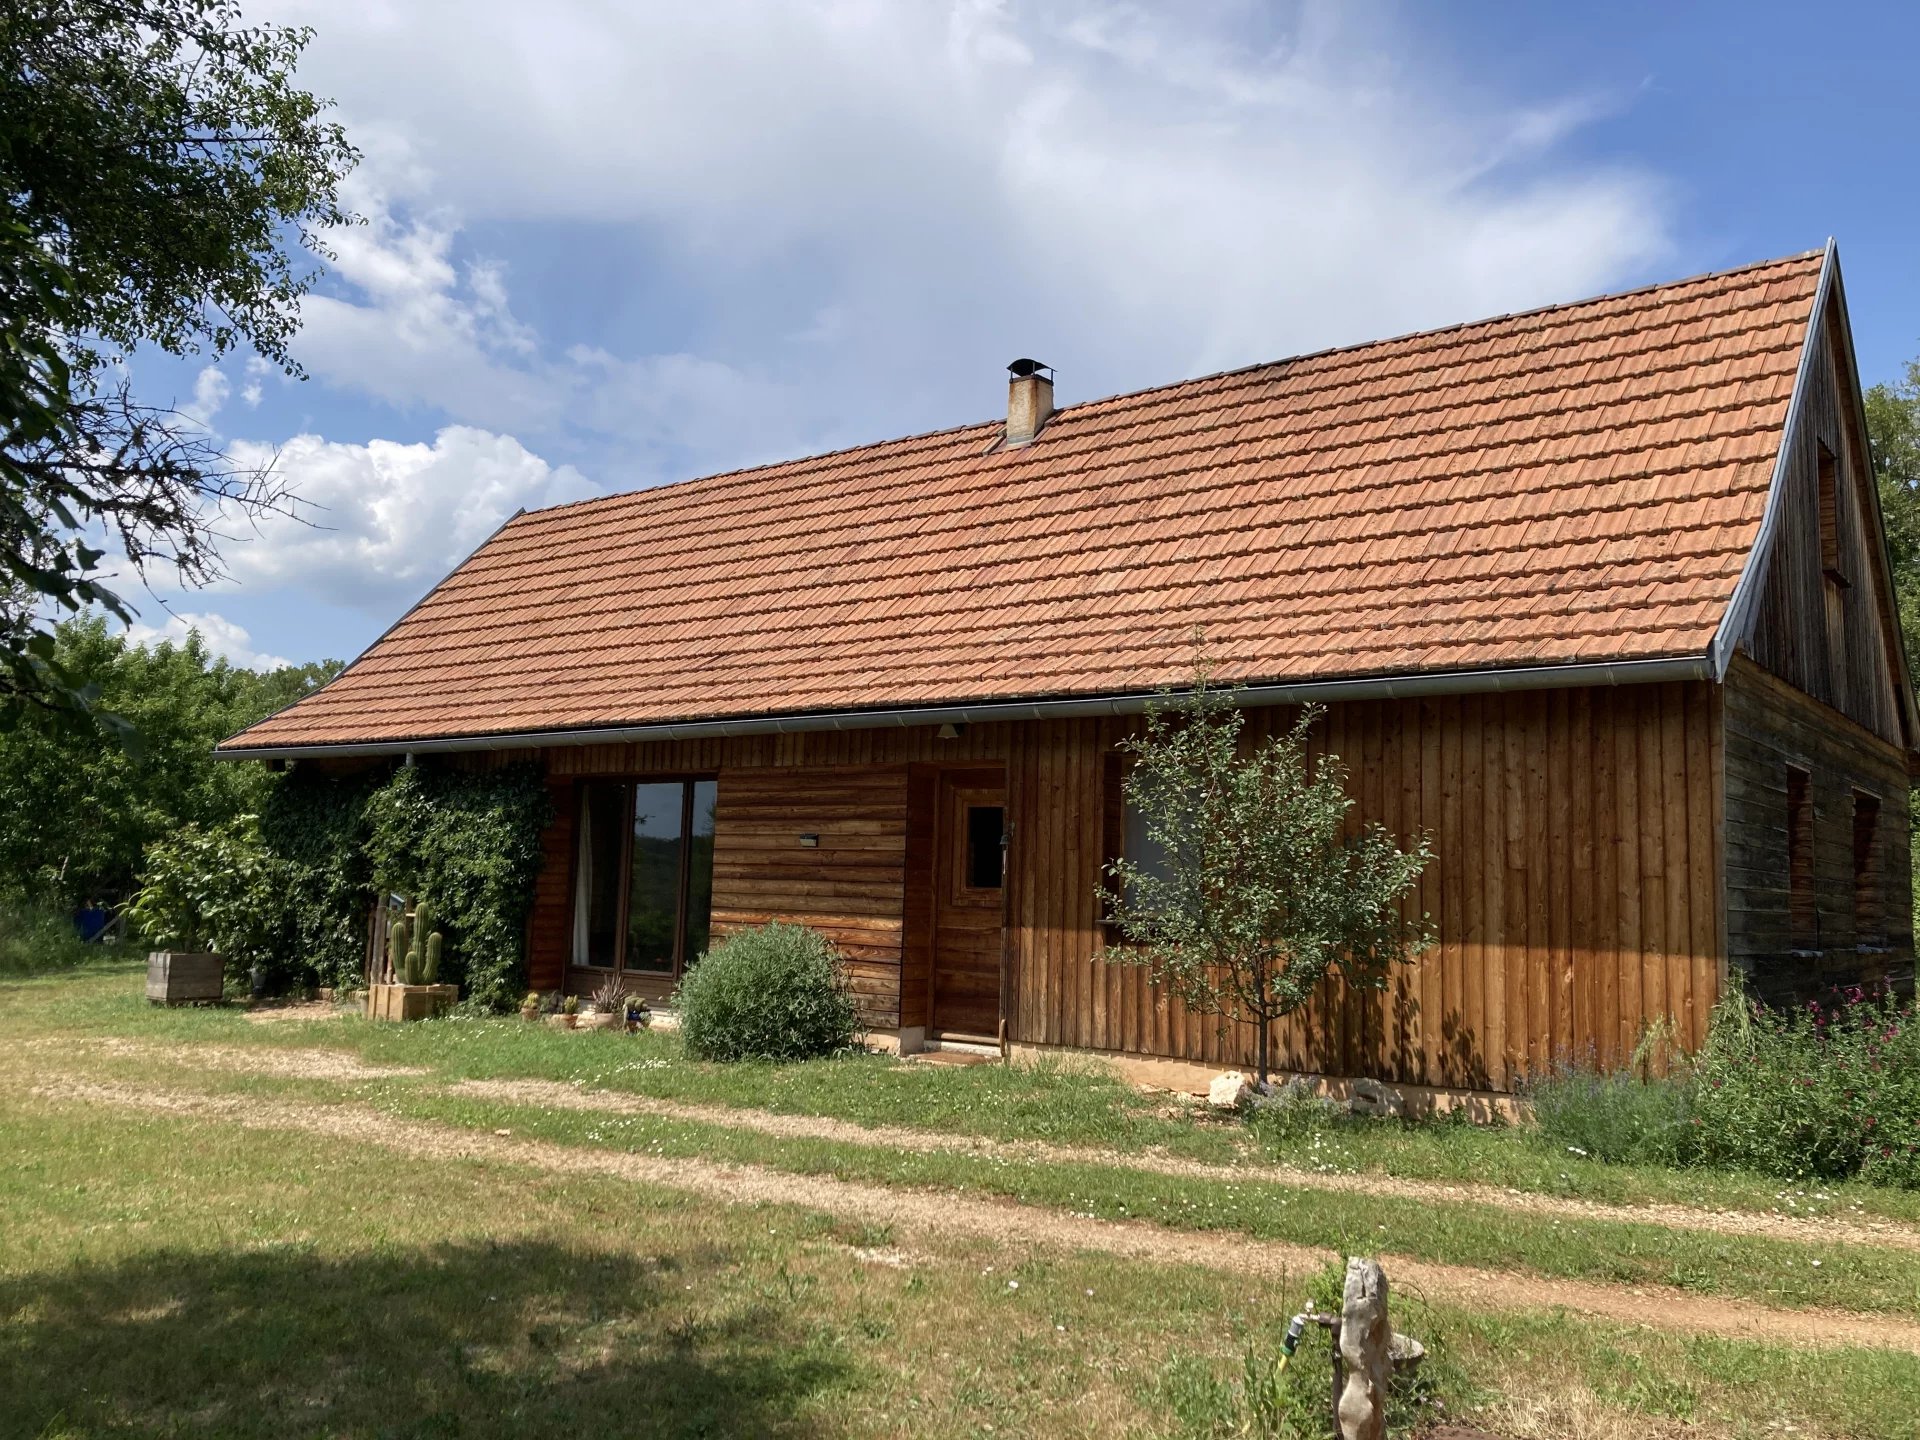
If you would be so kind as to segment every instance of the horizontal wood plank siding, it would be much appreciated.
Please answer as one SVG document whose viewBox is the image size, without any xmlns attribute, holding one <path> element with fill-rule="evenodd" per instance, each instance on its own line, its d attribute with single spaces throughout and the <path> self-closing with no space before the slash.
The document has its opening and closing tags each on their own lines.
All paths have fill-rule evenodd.
<svg viewBox="0 0 1920 1440">
<path fill-rule="evenodd" d="M 1912 974 L 1913 946 L 1906 769 L 1902 751 L 1741 659 L 1730 670 L 1725 690 L 1726 888 L 1730 961 L 1748 975 L 1760 995 L 1777 999 L 1805 999 L 1833 984 L 1907 978 Z M 1788 771 L 1792 765 L 1810 776 L 1814 933 L 1797 946 L 1789 924 Z M 1860 936 L 1855 927 L 1853 796 L 1856 789 L 1879 800 L 1879 850 L 1875 865 L 1881 935 Z"/>
<path fill-rule="evenodd" d="M 722 768 L 716 804 L 712 927 L 717 941 L 732 931 L 780 919 L 806 925 L 826 936 L 844 957 L 853 988 L 867 1023 L 888 1027 L 899 1025 L 907 827 L 907 765 L 842 765 L 803 768 L 784 767 Z M 818 838 L 814 846 L 800 844 L 802 834 Z"/>
</svg>

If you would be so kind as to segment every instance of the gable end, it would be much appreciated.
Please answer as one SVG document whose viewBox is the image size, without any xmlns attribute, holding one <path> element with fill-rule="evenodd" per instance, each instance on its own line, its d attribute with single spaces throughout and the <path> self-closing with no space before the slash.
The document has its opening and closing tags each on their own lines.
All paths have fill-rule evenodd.
<svg viewBox="0 0 1920 1440">
<path fill-rule="evenodd" d="M 1830 243 L 1810 320 L 1761 530 L 1714 647 L 1715 672 L 1723 677 L 1735 652 L 1746 654 L 1768 672 L 1861 725 L 1886 742 L 1911 750 L 1920 736 L 1901 635 L 1837 260 Z"/>
</svg>

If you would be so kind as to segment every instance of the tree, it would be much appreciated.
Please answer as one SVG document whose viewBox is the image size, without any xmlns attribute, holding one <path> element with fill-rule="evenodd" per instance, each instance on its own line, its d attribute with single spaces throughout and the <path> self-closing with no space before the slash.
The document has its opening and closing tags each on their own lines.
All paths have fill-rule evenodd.
<svg viewBox="0 0 1920 1440">
<path fill-rule="evenodd" d="M 1426 916 L 1406 916 L 1400 904 L 1432 857 L 1425 836 L 1403 851 L 1378 824 L 1350 827 L 1345 769 L 1334 754 L 1310 755 L 1310 736 L 1323 711 L 1307 706 L 1288 733 L 1243 746 L 1244 713 L 1233 694 L 1211 687 L 1204 665 L 1188 695 L 1150 711 L 1144 733 L 1121 743 L 1131 762 L 1122 790 L 1160 864 L 1132 855 L 1110 863 L 1100 897 L 1126 944 L 1107 950 L 1108 960 L 1147 966 L 1152 979 L 1196 1012 L 1256 1026 L 1258 1079 L 1265 1085 L 1271 1072 L 1271 1025 L 1305 1005 L 1330 972 L 1357 988 L 1383 988 L 1391 967 L 1413 959 L 1431 940 Z"/>
<path fill-rule="evenodd" d="M 1908 362 L 1904 379 L 1896 384 L 1881 383 L 1869 388 L 1864 397 L 1873 468 L 1883 514 L 1902 631 L 1910 660 L 1920 664 L 1920 360 Z"/>
<path fill-rule="evenodd" d="M 157 565 L 182 584 L 200 584 L 220 574 L 215 527 L 223 519 L 285 504 L 270 473 L 235 469 L 192 419 L 135 397 L 124 366 L 140 347 L 216 359 L 242 347 L 295 376 L 300 373 L 287 348 L 314 273 L 298 256 L 326 257 L 321 232 L 352 219 L 338 202 L 338 186 L 358 157 L 323 103 L 291 82 L 308 30 L 244 23 L 237 0 L 11 0 L 0 12 L 0 582 L 0 723 L 17 723 L 27 708 L 84 707 L 95 698 L 61 666 L 48 615 L 94 606 L 124 621 L 130 612 L 100 567 L 112 549 L 143 579 Z"/>
<path fill-rule="evenodd" d="M 145 847 L 189 825 L 214 830 L 265 805 L 272 778 L 260 764 L 217 761 L 211 752 L 219 739 L 325 684 L 341 668 L 337 660 L 258 674 L 212 656 L 196 632 L 180 645 L 135 646 L 97 614 L 55 625 L 51 658 L 61 672 L 139 730 L 144 743 L 132 750 L 95 728 L 68 724 L 53 710 L 29 710 L 0 741 L 0 884 L 11 883 L 50 903 L 69 906 L 90 898 L 120 899 L 138 882 Z"/>
<path fill-rule="evenodd" d="M 1920 360 L 1908 362 L 1902 382 L 1875 384 L 1864 396 L 1873 467 L 1886 531 L 1898 615 L 1909 663 L 1920 664 Z M 1920 920 L 1920 846 L 1912 853 L 1915 917 Z M 1909 790 L 1910 830 L 1920 835 L 1920 789 Z"/>
</svg>

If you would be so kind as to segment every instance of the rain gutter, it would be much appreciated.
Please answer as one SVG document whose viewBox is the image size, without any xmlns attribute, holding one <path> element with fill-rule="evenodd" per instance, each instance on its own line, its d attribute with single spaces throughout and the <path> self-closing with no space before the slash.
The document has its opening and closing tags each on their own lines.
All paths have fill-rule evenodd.
<svg viewBox="0 0 1920 1440">
<path fill-rule="evenodd" d="M 581 746 L 652 741 L 1004 722 L 1137 714 L 1176 698 L 1179 692 L 1156 690 L 1104 695 L 876 710 L 849 710 L 586 728 L 317 744 L 268 745 L 217 749 L 217 758 L 234 760 L 380 756 Z M 1233 687 L 1237 702 L 1249 707 L 1323 703 L 1716 679 L 1711 655 L 1692 655 L 1631 661 L 1470 670 L 1282 684 L 1255 684 Z"/>
</svg>

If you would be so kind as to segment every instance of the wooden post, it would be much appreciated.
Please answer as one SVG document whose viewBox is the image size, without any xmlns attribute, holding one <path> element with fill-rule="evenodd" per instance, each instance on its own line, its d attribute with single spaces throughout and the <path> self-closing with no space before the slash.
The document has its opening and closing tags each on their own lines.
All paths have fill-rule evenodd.
<svg viewBox="0 0 1920 1440">
<path fill-rule="evenodd" d="M 1389 1376 L 1392 1331 L 1387 1312 L 1387 1280 L 1379 1262 L 1354 1256 L 1347 1264 L 1341 1319 L 1336 1342 L 1338 1361 L 1335 1374 L 1343 1374 L 1338 1393 L 1336 1418 L 1340 1440 L 1385 1440 L 1385 1406 Z"/>
</svg>

